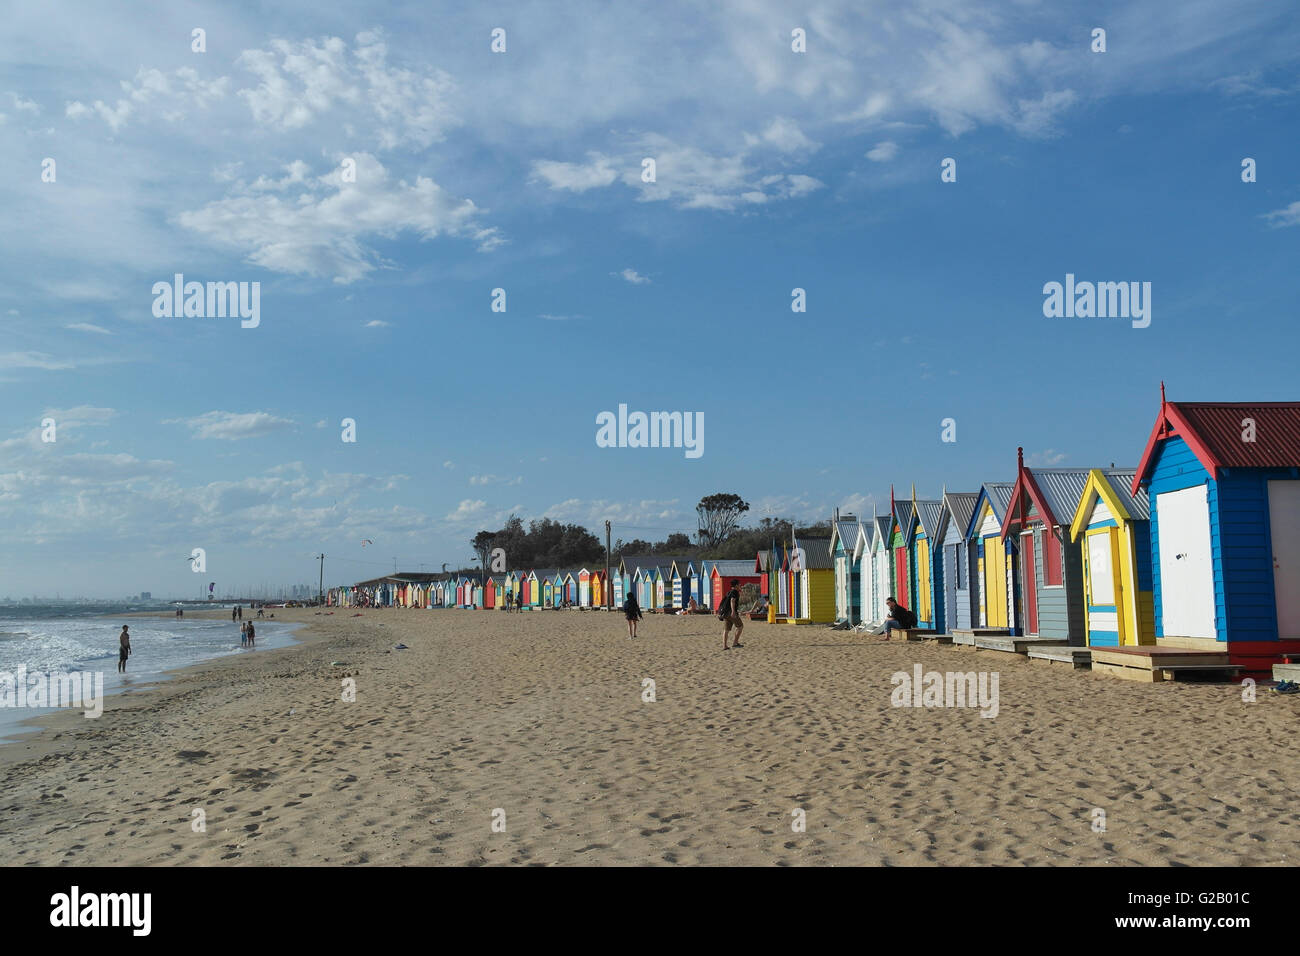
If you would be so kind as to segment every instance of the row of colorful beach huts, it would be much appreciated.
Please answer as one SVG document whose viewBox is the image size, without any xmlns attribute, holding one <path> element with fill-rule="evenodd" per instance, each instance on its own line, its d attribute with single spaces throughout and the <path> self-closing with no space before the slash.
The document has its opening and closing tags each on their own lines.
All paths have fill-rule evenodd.
<svg viewBox="0 0 1300 956">
<path fill-rule="evenodd" d="M 599 608 L 611 604 L 621 606 L 627 593 L 635 593 L 643 610 L 654 611 L 687 607 L 693 599 L 700 608 L 715 608 L 733 579 L 756 585 L 761 581 L 752 561 L 712 560 L 655 555 L 623 557 L 607 576 L 605 569 L 535 569 L 488 576 L 461 574 L 448 575 L 401 573 L 330 589 L 326 604 L 345 607 L 457 608 L 502 609 L 508 606 L 530 608 Z M 612 596 L 607 581 L 612 581 Z"/>
<path fill-rule="evenodd" d="M 1160 653 L 1194 670 L 1198 652 L 1254 673 L 1300 652 L 1300 403 L 1193 403 L 1165 401 L 1163 385 L 1160 410 L 1138 465 L 1130 468 L 1040 468 L 1027 466 L 1018 451 L 1014 477 L 932 499 L 892 500 L 888 513 L 862 517 L 834 515 L 829 537 L 775 542 L 750 563 L 628 556 L 610 576 L 615 606 L 634 588 L 643 608 L 681 607 L 693 598 L 703 607 L 714 607 L 732 578 L 755 584 L 770 603 L 770 620 L 794 623 L 878 623 L 891 595 L 917 614 L 919 632 L 1013 637 L 1018 650 L 1029 644 L 1141 651 L 1149 665 Z M 508 589 L 527 606 L 600 606 L 609 596 L 603 571 L 532 571 L 483 581 L 367 582 L 357 586 L 392 604 L 415 600 L 417 606 L 497 607 Z"/>
</svg>

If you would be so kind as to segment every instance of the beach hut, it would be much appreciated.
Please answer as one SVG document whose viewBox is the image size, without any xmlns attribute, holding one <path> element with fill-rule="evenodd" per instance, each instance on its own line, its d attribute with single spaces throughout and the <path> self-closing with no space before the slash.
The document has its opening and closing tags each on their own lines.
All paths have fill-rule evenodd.
<svg viewBox="0 0 1300 956">
<path fill-rule="evenodd" d="M 864 555 L 866 580 L 868 589 L 864 594 L 863 620 L 872 624 L 878 624 L 886 618 L 886 598 L 894 593 L 893 578 L 893 552 L 890 546 L 893 531 L 894 519 L 892 513 L 885 516 L 873 515 L 871 526 L 870 544 Z"/>
<path fill-rule="evenodd" d="M 589 607 L 604 607 L 609 597 L 606 591 L 606 575 L 602 568 L 591 572 L 590 585 L 590 598 Z"/>
<path fill-rule="evenodd" d="M 592 596 L 591 573 L 588 569 L 582 568 L 578 573 L 578 602 L 579 606 L 586 607 L 592 606 Z"/>
<path fill-rule="evenodd" d="M 671 603 L 672 593 L 671 564 L 656 566 L 653 571 L 654 591 L 654 610 L 661 610 Z"/>
<path fill-rule="evenodd" d="M 910 558 L 910 541 L 915 520 L 915 514 L 909 501 L 898 501 L 894 499 L 891 485 L 891 506 L 890 510 L 893 520 L 888 540 L 892 558 L 893 579 L 890 583 L 892 588 L 890 592 L 897 602 L 915 612 L 915 602 L 913 597 L 914 577 L 913 563 Z"/>
<path fill-rule="evenodd" d="M 684 564 L 674 561 L 669 570 L 669 579 L 670 583 L 667 593 L 668 602 L 677 610 L 683 607 L 690 601 L 690 574 L 693 569 L 688 561 Z"/>
<path fill-rule="evenodd" d="M 859 611 L 856 623 L 860 624 L 869 620 L 871 613 L 871 551 L 874 540 L 875 521 L 872 519 L 858 520 L 857 535 L 851 559 L 850 572 L 856 580 L 859 597 Z"/>
<path fill-rule="evenodd" d="M 760 576 L 761 580 L 760 589 L 762 595 L 771 603 L 771 598 L 773 578 L 771 564 L 772 552 L 770 549 L 757 551 L 754 566 L 754 573 Z"/>
<path fill-rule="evenodd" d="M 914 604 L 908 606 L 917 615 L 917 628 L 945 632 L 943 597 L 943 551 L 938 543 L 939 526 L 944 506 L 942 500 L 916 500 L 913 487 L 913 514 L 908 542 L 909 560 L 913 569 L 912 582 Z"/>
<path fill-rule="evenodd" d="M 696 565 L 696 572 L 697 578 L 695 588 L 695 596 L 700 608 L 712 608 L 712 584 L 711 569 L 714 562 L 708 559 L 700 559 Z M 746 561 L 745 565 L 748 573 L 752 576 L 759 577 L 755 572 L 753 563 Z"/>
<path fill-rule="evenodd" d="M 1199 403 L 1166 401 L 1162 383 L 1160 410 L 1130 488 L 1135 492 L 1145 488 L 1149 495 L 1154 615 L 1157 644 L 1225 651 L 1232 662 L 1252 671 L 1265 670 L 1285 653 L 1300 651 L 1300 403 Z"/>
<path fill-rule="evenodd" d="M 475 578 L 472 584 L 472 600 L 471 607 L 478 609 L 484 608 L 485 594 L 485 586 L 483 580 Z"/>
<path fill-rule="evenodd" d="M 1065 642 L 1079 647 L 1086 643 L 1082 559 L 1079 549 L 1068 545 L 1069 529 L 1092 470 L 1080 468 L 1029 468 L 1024 465 L 1022 448 L 1017 448 L 1017 476 L 1002 525 L 1002 538 L 1014 543 L 1021 605 L 1018 634 Z"/>
<path fill-rule="evenodd" d="M 563 573 L 563 602 L 567 602 L 568 605 L 576 607 L 579 603 L 579 583 L 576 571 L 569 570 Z"/>
<path fill-rule="evenodd" d="M 832 554 L 835 590 L 835 620 L 846 621 L 853 626 L 861 619 L 861 595 L 858 577 L 854 572 L 854 552 L 857 542 L 859 523 L 854 515 L 849 514 L 841 515 L 837 512 L 832 518 L 831 527 L 830 549 Z"/>
<path fill-rule="evenodd" d="M 739 580 L 741 588 L 748 584 L 761 588 L 762 576 L 755 572 L 752 562 L 741 560 L 720 560 L 711 562 L 709 590 L 709 606 L 715 608 L 719 607 L 733 580 Z"/>
<path fill-rule="evenodd" d="M 1149 511 L 1146 489 L 1131 491 L 1136 470 L 1092 469 L 1070 527 L 1071 542 L 1079 548 L 1082 563 L 1086 638 L 1088 646 L 1109 647 L 1155 645 L 1154 598 L 1152 588 Z"/>
<path fill-rule="evenodd" d="M 1011 498 L 1014 482 L 987 482 L 980 489 L 965 536 L 973 547 L 976 561 L 976 573 L 971 576 L 972 602 L 979 612 L 972 627 L 995 631 L 1003 630 L 1010 634 L 1017 633 L 1018 588 L 1014 571 L 1014 547 L 1011 539 L 1002 537 L 1001 529 Z"/>
<path fill-rule="evenodd" d="M 944 620 L 940 630 L 971 629 L 978 613 L 977 608 L 973 608 L 970 573 L 973 562 L 971 558 L 973 545 L 966 535 L 973 511 L 980 496 L 977 492 L 964 493 L 944 491 L 939 527 L 935 538 L 941 542 L 943 566 L 943 598 Z"/>
<path fill-rule="evenodd" d="M 789 623 L 833 623 L 835 619 L 835 589 L 834 568 L 829 538 L 793 538 L 790 564 L 794 591 L 794 615 Z"/>
</svg>

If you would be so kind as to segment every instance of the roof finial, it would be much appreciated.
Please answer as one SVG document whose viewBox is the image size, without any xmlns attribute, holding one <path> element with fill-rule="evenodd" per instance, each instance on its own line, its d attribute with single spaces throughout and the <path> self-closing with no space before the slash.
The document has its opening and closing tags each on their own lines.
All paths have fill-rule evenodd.
<svg viewBox="0 0 1300 956">
<path fill-rule="evenodd" d="M 1018 470 L 1022 470 L 1024 465 L 1023 458 L 1023 447 L 1018 447 L 1017 451 L 1018 453 Z"/>
<path fill-rule="evenodd" d="M 1165 382 L 1162 380 L 1160 384 L 1161 395 L 1161 399 L 1162 407 L 1166 404 L 1165 387 Z"/>
<path fill-rule="evenodd" d="M 891 482 L 891 501 L 890 510 L 891 516 L 895 511 L 895 497 L 894 486 Z"/>
</svg>

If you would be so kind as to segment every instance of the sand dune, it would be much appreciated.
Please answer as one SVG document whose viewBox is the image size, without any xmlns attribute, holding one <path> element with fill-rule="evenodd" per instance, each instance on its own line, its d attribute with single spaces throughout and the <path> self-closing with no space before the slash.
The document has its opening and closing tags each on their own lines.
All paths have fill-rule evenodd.
<svg viewBox="0 0 1300 956">
<path fill-rule="evenodd" d="M 185 671 L 159 689 L 111 699 L 99 721 L 61 713 L 40 736 L 0 748 L 2 862 L 9 864 L 746 864 L 752 865 L 1101 864 L 1282 864 L 1294 862 L 1300 815 L 1292 794 L 1300 766 L 1289 744 L 1299 701 L 1262 692 L 1252 704 L 1232 685 L 1134 684 L 992 651 L 879 641 L 822 628 L 751 624 L 743 648 L 723 653 L 713 618 L 647 618 L 637 644 L 625 638 L 621 616 L 599 612 L 367 611 L 360 617 L 277 610 L 277 617 L 311 622 L 306 644 L 281 651 L 259 651 Z M 920 663 L 927 669 L 999 672 L 1000 713 L 989 720 L 973 709 L 894 708 L 890 676 Z M 356 702 L 341 700 L 344 677 L 356 679 Z M 806 814 L 806 833 L 791 830 L 796 807 Z M 206 832 L 192 830 L 193 810 L 205 811 Z M 642 701 L 644 678 L 655 681 L 655 702 Z M 1105 832 L 1093 832 L 1094 809 L 1105 811 Z M 493 832 L 493 810 L 504 811 L 505 832 Z"/>
</svg>

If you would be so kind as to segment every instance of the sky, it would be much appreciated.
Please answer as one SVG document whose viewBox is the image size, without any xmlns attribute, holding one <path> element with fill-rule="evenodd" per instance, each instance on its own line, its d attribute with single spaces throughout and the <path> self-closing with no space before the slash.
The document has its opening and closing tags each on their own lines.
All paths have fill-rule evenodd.
<svg viewBox="0 0 1300 956">
<path fill-rule="evenodd" d="M 925 498 L 1013 478 L 1018 445 L 1031 465 L 1136 465 L 1157 411 L 1162 379 L 1172 401 L 1294 401 L 1300 233 L 1300 20 L 1276 2 L 840 2 L 353 4 L 166 3 L 16 5 L 0 39 L 0 595 L 181 595 L 259 584 L 313 582 L 324 551 L 326 585 L 468 561 L 475 532 L 547 516 L 628 540 L 696 530 L 695 503 L 712 492 L 737 492 L 762 516 L 810 520 L 887 508 L 890 491 Z M 1150 320 L 1045 316 L 1046 283 L 1150 282 Z M 597 416 L 675 410 L 704 422 L 702 451 L 598 445 Z M 258 282 L 258 318 L 157 315 L 155 283 Z"/>
</svg>

